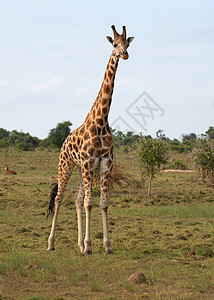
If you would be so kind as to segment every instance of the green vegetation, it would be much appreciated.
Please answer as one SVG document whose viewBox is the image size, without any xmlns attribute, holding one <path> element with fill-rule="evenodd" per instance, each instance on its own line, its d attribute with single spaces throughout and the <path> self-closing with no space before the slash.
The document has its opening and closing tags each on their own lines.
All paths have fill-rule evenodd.
<svg viewBox="0 0 214 300">
<path fill-rule="evenodd" d="M 49 134 L 47 140 L 50 145 L 53 145 L 58 148 L 62 148 L 61 147 L 67 137 L 70 133 L 70 126 L 72 126 L 72 123 L 69 121 L 65 121 L 67 122 L 58 123 L 56 127 L 56 128 L 51 129 Z"/>
<path fill-rule="evenodd" d="M 167 163 L 167 159 L 166 154 L 167 152 L 165 144 L 160 140 L 156 139 L 146 138 L 142 137 L 140 141 L 140 154 L 139 152 L 140 160 L 140 166 L 142 170 L 142 178 L 143 176 L 143 179 L 146 174 L 149 178 L 148 191 L 148 197 L 151 197 L 151 182 L 155 177 L 156 174 L 160 171 L 161 167 L 165 166 Z"/>
<path fill-rule="evenodd" d="M 76 190 L 78 183 L 78 173 L 74 173 L 69 183 L 59 215 L 59 221 L 56 230 L 56 251 L 47 254 L 47 240 L 50 232 L 51 220 L 46 221 L 46 215 L 53 176 L 57 174 L 59 151 L 35 148 L 35 151 L 20 151 L 13 147 L 0 149 L 0 291 L 0 299 L 28 300 L 33 299 L 109 299 L 213 299 L 214 243 L 213 239 L 214 233 L 213 219 L 214 213 L 213 203 L 214 197 L 214 189 L 201 181 L 196 172 L 162 173 L 156 177 L 151 198 L 147 197 L 147 187 L 143 184 L 138 188 L 125 183 L 120 187 L 116 185 L 109 192 L 109 229 L 114 255 L 105 256 L 102 241 L 102 223 L 99 205 L 99 194 L 95 193 L 91 228 L 93 252 L 92 256 L 86 256 L 80 253 L 77 243 L 77 224 L 74 200 Z M 137 180 L 142 176 L 139 167 L 139 149 L 134 147 L 128 151 L 124 151 L 125 146 L 115 147 L 114 157 L 117 163 L 124 166 L 127 173 Z M 138 285 L 127 281 L 128 277 L 135 272 L 141 272 L 146 276 L 147 282 Z M 191 168 L 192 164 L 188 153 L 172 153 L 171 157 L 176 161 L 180 160 L 186 163 L 187 168 Z M 4 175 L 5 158 L 11 168 L 17 172 L 17 176 L 8 176 Z"/>
<path fill-rule="evenodd" d="M 15 129 L 11 132 L 5 129 L 0 128 L 0 148 L 4 148 L 6 147 L 13 146 L 22 151 L 29 151 L 33 150 L 37 148 L 55 148 L 60 149 L 64 141 L 68 135 L 71 131 L 70 127 L 73 125 L 70 121 L 63 121 L 65 122 L 58 123 L 55 128 L 51 129 L 47 137 L 43 140 L 33 137 L 29 133 L 17 132 Z M 165 135 L 163 130 L 157 130 L 156 135 L 157 139 L 160 140 L 165 141 L 169 148 L 171 150 L 178 153 L 186 153 L 191 152 L 194 148 L 197 142 L 198 138 L 195 133 L 183 134 L 181 140 L 175 139 L 171 140 Z M 124 133 L 115 129 L 111 128 L 111 132 L 113 136 L 114 140 L 115 147 L 121 147 L 125 146 L 124 151 L 128 152 L 130 149 L 135 148 L 138 143 L 140 142 L 141 136 L 130 131 Z M 212 125 L 206 132 L 205 134 L 209 139 L 214 140 L 214 128 Z"/>
<path fill-rule="evenodd" d="M 214 139 L 214 126 L 210 126 L 208 130 L 207 129 L 206 134 L 210 139 Z"/>
<path fill-rule="evenodd" d="M 169 166 L 169 168 L 177 170 L 186 170 L 186 164 L 181 160 L 180 159 L 173 161 Z"/>
<path fill-rule="evenodd" d="M 214 145 L 213 140 L 210 139 L 205 136 L 199 139 L 198 140 L 196 145 L 195 154 L 195 161 L 200 168 L 201 170 L 201 176 L 204 183 L 206 178 L 206 177 L 210 180 L 210 184 L 214 186 Z"/>
<path fill-rule="evenodd" d="M 13 146 L 14 147 L 21 151 L 29 151 L 33 150 L 37 148 L 51 148 L 55 147 L 56 148 L 60 148 L 70 132 L 70 126 L 73 124 L 69 121 L 65 121 L 61 123 L 58 123 L 56 127 L 50 130 L 48 137 L 46 139 L 42 140 L 36 137 L 32 137 L 29 133 L 17 132 L 18 131 L 14 130 L 11 132 L 7 131 L 6 129 L 0 128 L 0 148 L 5 148 Z"/>
</svg>

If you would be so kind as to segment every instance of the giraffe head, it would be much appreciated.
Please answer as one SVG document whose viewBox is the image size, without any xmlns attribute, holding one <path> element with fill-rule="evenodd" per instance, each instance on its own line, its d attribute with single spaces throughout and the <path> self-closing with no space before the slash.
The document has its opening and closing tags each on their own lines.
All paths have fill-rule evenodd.
<svg viewBox="0 0 214 300">
<path fill-rule="evenodd" d="M 125 26 L 123 26 L 123 30 L 121 35 L 118 34 L 116 30 L 114 25 L 111 26 L 114 35 L 114 39 L 109 36 L 107 36 L 108 41 L 114 46 L 113 51 L 117 57 L 118 56 L 121 57 L 126 60 L 129 56 L 127 50 L 127 49 L 132 41 L 133 41 L 134 37 L 130 37 L 126 38 L 126 30 Z"/>
</svg>

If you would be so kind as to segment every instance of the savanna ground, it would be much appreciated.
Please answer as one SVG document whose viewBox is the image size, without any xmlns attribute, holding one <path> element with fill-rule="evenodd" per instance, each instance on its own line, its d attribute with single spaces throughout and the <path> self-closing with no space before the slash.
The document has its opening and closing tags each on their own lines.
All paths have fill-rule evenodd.
<svg viewBox="0 0 214 300">
<path fill-rule="evenodd" d="M 48 151 L 18 152 L 12 148 L 8 150 L 0 149 L 0 287 L 0 299 L 127 299 L 214 299 L 214 275 L 213 211 L 214 189 L 201 183 L 196 173 L 163 173 L 159 175 L 153 184 L 151 200 L 146 197 L 146 186 L 136 188 L 129 186 L 117 187 L 109 192 L 109 229 L 114 255 L 106 256 L 102 244 L 102 227 L 98 195 L 95 190 L 91 229 L 93 253 L 90 257 L 81 254 L 77 245 L 77 221 L 74 200 L 75 191 L 78 183 L 77 172 L 74 173 L 69 183 L 60 212 L 56 235 L 56 251 L 50 253 L 46 252 L 51 223 L 51 218 L 45 220 L 51 187 L 50 177 L 57 174 L 58 152 Z M 127 172 L 137 179 L 141 178 L 135 153 L 115 150 L 116 160 L 124 165 Z M 128 282 L 127 277 L 136 272 L 143 272 L 147 279 L 146 283 L 138 284 Z M 4 167 L 6 163 L 19 174 L 15 176 L 4 176 Z"/>
</svg>

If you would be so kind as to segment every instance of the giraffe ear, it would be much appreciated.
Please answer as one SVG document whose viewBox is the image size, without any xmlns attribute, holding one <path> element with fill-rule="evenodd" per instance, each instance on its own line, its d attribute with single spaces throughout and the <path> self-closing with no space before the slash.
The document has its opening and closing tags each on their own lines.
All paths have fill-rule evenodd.
<svg viewBox="0 0 214 300">
<path fill-rule="evenodd" d="M 134 37 L 129 37 L 127 40 L 128 43 L 130 44 L 134 39 Z"/>
<path fill-rule="evenodd" d="M 112 45 L 114 41 L 112 38 L 113 37 L 107 36 L 106 36 L 107 39 Z"/>
</svg>

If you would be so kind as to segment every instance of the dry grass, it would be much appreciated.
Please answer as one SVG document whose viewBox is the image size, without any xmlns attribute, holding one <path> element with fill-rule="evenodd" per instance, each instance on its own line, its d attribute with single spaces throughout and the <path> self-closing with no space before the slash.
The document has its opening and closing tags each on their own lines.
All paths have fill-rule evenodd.
<svg viewBox="0 0 214 300">
<path fill-rule="evenodd" d="M 45 151 L 25 152 L 20 152 L 10 149 L 7 158 L 10 162 L 9 166 L 17 171 L 18 175 L 12 177 L 4 175 L 4 152 L 0 150 L 0 220 L 0 299 L 139 299 L 212 299 L 214 295 L 213 285 L 214 249 L 213 209 L 214 189 L 199 182 L 196 174 L 186 173 L 162 173 L 153 184 L 153 196 L 150 202 L 146 196 L 146 188 L 134 188 L 126 183 L 110 191 L 109 224 L 110 236 L 114 252 L 113 256 L 105 256 L 102 244 L 102 225 L 99 207 L 99 196 L 94 196 L 94 207 L 92 211 L 92 236 L 93 256 L 85 256 L 80 253 L 77 244 L 77 223 L 74 202 L 75 191 L 78 183 L 78 177 L 75 171 L 70 182 L 60 211 L 59 220 L 56 232 L 56 252 L 46 253 L 47 241 L 52 221 L 45 219 L 51 185 L 49 178 L 57 174 L 58 153 Z M 116 160 L 126 166 L 122 170 L 138 180 L 140 176 L 135 153 L 115 152 Z M 130 275 L 137 272 L 143 273 L 147 279 L 146 283 L 137 284 L 127 281 Z"/>
</svg>

